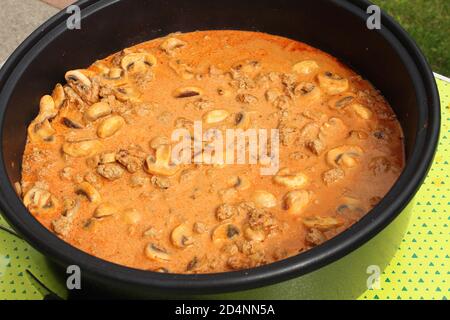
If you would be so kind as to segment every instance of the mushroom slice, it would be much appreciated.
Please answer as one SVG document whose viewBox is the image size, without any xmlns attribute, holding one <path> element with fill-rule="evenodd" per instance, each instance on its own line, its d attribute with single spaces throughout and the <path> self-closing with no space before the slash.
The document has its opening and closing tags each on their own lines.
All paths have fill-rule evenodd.
<svg viewBox="0 0 450 320">
<path fill-rule="evenodd" d="M 248 75 L 254 75 L 258 72 L 259 72 L 261 68 L 261 64 L 259 61 L 255 60 L 244 60 L 234 64 L 232 67 L 233 71 L 237 72 L 241 72 Z"/>
<path fill-rule="evenodd" d="M 302 82 L 295 87 L 294 92 L 294 93 L 297 97 L 298 102 L 303 105 L 308 106 L 315 102 L 316 102 L 320 99 L 321 95 L 321 90 L 314 83 L 308 82 Z"/>
<path fill-rule="evenodd" d="M 22 186 L 20 182 L 16 181 L 14 184 L 14 188 L 16 192 L 19 197 L 22 197 Z"/>
<path fill-rule="evenodd" d="M 259 207 L 262 208 L 272 208 L 276 206 L 277 204 L 277 200 L 275 196 L 271 193 L 263 190 L 258 190 L 253 193 L 251 200 Z"/>
<path fill-rule="evenodd" d="M 205 262 L 206 262 L 204 258 L 200 258 L 196 256 L 194 256 L 194 258 L 187 264 L 186 271 L 191 272 L 195 271 L 201 268 Z"/>
<path fill-rule="evenodd" d="M 240 231 L 234 224 L 230 223 L 219 224 L 213 231 L 212 234 L 212 241 L 216 243 L 232 239 L 240 234 Z"/>
<path fill-rule="evenodd" d="M 308 177 L 304 174 L 299 172 L 297 173 L 291 173 L 289 168 L 285 168 L 281 170 L 280 170 L 277 175 L 273 178 L 274 182 L 280 185 L 282 185 L 289 188 L 290 189 L 296 189 L 300 188 L 304 186 L 308 183 Z"/>
<path fill-rule="evenodd" d="M 131 53 L 124 56 L 121 61 L 121 65 L 122 69 L 128 72 L 132 73 L 145 71 L 148 67 L 152 67 L 156 65 L 157 61 L 156 57 L 149 53 L 141 52 L 137 52 L 135 53 Z"/>
<path fill-rule="evenodd" d="M 44 120 L 43 122 L 38 123 L 34 122 L 29 126 L 28 131 L 29 138 L 34 142 L 44 141 L 46 142 L 50 142 L 54 140 L 54 136 L 56 132 L 54 128 L 53 128 L 48 120 Z"/>
<path fill-rule="evenodd" d="M 347 127 L 344 122 L 340 119 L 335 117 L 332 117 L 320 127 L 319 134 L 319 138 L 324 141 L 327 141 L 327 143 L 331 143 L 338 140 L 343 139 L 348 135 Z"/>
<path fill-rule="evenodd" d="M 241 129 L 247 129 L 250 125 L 250 116 L 248 112 L 242 111 L 237 113 L 234 116 L 234 124 L 236 128 Z"/>
<path fill-rule="evenodd" d="M 170 160 L 171 160 L 171 145 L 162 145 L 158 147 L 156 153 L 156 157 L 150 156 L 146 159 L 144 168 L 148 173 L 157 175 L 168 176 L 172 176 L 176 174 L 180 169 L 180 167 L 175 165 L 171 164 Z"/>
<path fill-rule="evenodd" d="M 87 76 L 91 74 L 91 72 L 87 70 L 73 70 L 69 71 L 65 74 L 65 78 L 69 86 L 79 95 L 87 101 L 92 102 L 96 102 L 98 99 L 98 85 L 94 85 L 90 78 Z"/>
<path fill-rule="evenodd" d="M 250 188 L 251 187 L 251 183 L 249 179 L 247 177 L 243 176 L 233 176 L 235 177 L 231 177 L 228 181 L 230 186 L 231 186 L 237 190 L 240 191 L 244 191 Z"/>
<path fill-rule="evenodd" d="M 81 129 L 85 127 L 85 126 L 82 113 L 74 108 L 68 107 L 71 105 L 67 103 L 60 113 L 62 123 L 67 127 L 73 129 Z"/>
<path fill-rule="evenodd" d="M 358 103 L 356 103 L 351 105 L 351 109 L 361 118 L 365 120 L 367 120 L 371 119 L 373 114 L 371 110 L 365 106 L 362 105 Z"/>
<path fill-rule="evenodd" d="M 171 146 L 168 144 L 161 144 L 157 147 L 156 152 L 156 162 L 165 163 L 169 163 L 171 159 Z"/>
<path fill-rule="evenodd" d="M 62 148 L 64 153 L 65 153 L 70 156 L 78 158 L 79 157 L 88 157 L 92 156 L 97 153 L 102 147 L 102 145 L 100 141 L 96 140 L 83 140 L 85 141 L 73 142 L 68 142 L 64 143 Z"/>
<path fill-rule="evenodd" d="M 353 130 L 349 132 L 349 137 L 350 139 L 361 140 L 367 140 L 369 136 L 366 132 L 359 130 Z"/>
<path fill-rule="evenodd" d="M 201 89 L 197 87 L 182 87 L 177 89 L 173 92 L 173 96 L 176 98 L 188 98 L 202 95 L 203 93 L 202 89 Z"/>
<path fill-rule="evenodd" d="M 170 259 L 170 255 L 167 251 L 166 249 L 153 243 L 149 243 L 146 247 L 145 250 L 145 256 L 151 260 L 158 261 L 169 261 Z"/>
<path fill-rule="evenodd" d="M 94 121 L 102 117 L 109 115 L 112 111 L 112 110 L 109 104 L 105 102 L 99 102 L 90 106 L 86 111 L 84 115 L 85 118 L 89 121 Z"/>
<path fill-rule="evenodd" d="M 120 67 L 114 67 L 110 69 L 108 69 L 108 70 L 99 80 L 105 88 L 117 88 L 121 86 L 127 85 L 129 79 L 126 75 L 125 70 Z"/>
<path fill-rule="evenodd" d="M 114 68 L 110 69 L 107 75 L 107 79 L 112 80 L 117 80 L 121 79 L 124 75 L 124 70 L 120 68 Z"/>
<path fill-rule="evenodd" d="M 288 192 L 284 198 L 284 204 L 285 208 L 289 213 L 294 214 L 299 214 L 303 212 L 305 208 L 309 203 L 311 199 L 311 194 L 309 191 L 301 190 L 295 190 L 295 191 Z"/>
<path fill-rule="evenodd" d="M 141 98 L 142 94 L 134 87 L 126 84 L 117 88 L 113 91 L 114 95 L 119 101 L 124 102 L 128 102 L 137 103 L 141 102 Z"/>
<path fill-rule="evenodd" d="M 194 78 L 194 70 L 188 65 L 178 60 L 174 61 L 170 61 L 169 63 L 169 67 L 178 75 L 182 78 L 186 80 L 189 80 Z"/>
<path fill-rule="evenodd" d="M 234 200 L 238 197 L 238 192 L 236 188 L 228 188 L 220 190 L 219 189 L 218 193 L 221 199 L 226 203 L 232 202 Z"/>
<path fill-rule="evenodd" d="M 324 72 L 326 73 L 319 74 L 318 78 L 320 86 L 327 94 L 334 95 L 339 94 L 348 90 L 349 86 L 349 80 L 331 72 Z"/>
<path fill-rule="evenodd" d="M 337 228 L 343 225 L 345 221 L 344 220 L 343 218 L 336 216 L 311 216 L 307 217 L 303 217 L 302 222 L 307 228 L 312 229 L 316 229 L 322 231 L 328 231 L 328 230 Z"/>
<path fill-rule="evenodd" d="M 125 222 L 130 225 L 136 225 L 141 221 L 142 217 L 142 216 L 141 212 L 134 208 L 129 208 L 125 210 L 124 210 L 122 214 L 122 217 Z"/>
<path fill-rule="evenodd" d="M 100 124 L 97 129 L 97 135 L 101 138 L 107 138 L 112 136 L 117 132 L 125 125 L 125 121 L 124 118 L 118 115 L 113 115 L 103 120 Z"/>
<path fill-rule="evenodd" d="M 312 60 L 306 60 L 296 63 L 292 68 L 292 70 L 297 73 L 304 75 L 310 75 L 315 73 L 319 70 L 319 66 L 316 61 Z"/>
<path fill-rule="evenodd" d="M 261 229 L 256 230 L 249 227 L 247 227 L 244 231 L 244 235 L 246 239 L 250 241 L 254 241 L 261 242 L 265 240 L 266 236 L 265 230 Z"/>
<path fill-rule="evenodd" d="M 52 195 L 49 191 L 39 187 L 35 186 L 25 193 L 23 200 L 23 204 L 30 210 L 36 211 L 38 213 L 42 213 L 51 209 L 55 208 L 57 204 L 57 200 L 55 196 Z"/>
<path fill-rule="evenodd" d="M 62 118 L 62 121 L 65 126 L 72 129 L 82 129 L 84 126 L 81 120 L 82 119 L 71 118 L 66 116 Z"/>
<path fill-rule="evenodd" d="M 224 110 L 214 110 L 207 112 L 203 117 L 203 121 L 208 124 L 212 124 L 221 122 L 225 120 L 230 114 L 228 111 Z"/>
<path fill-rule="evenodd" d="M 169 37 L 171 38 L 167 38 L 160 46 L 161 51 L 162 50 L 166 53 L 170 55 L 174 53 L 172 52 L 177 49 L 181 48 L 187 45 L 187 43 L 179 39 L 173 37 Z"/>
<path fill-rule="evenodd" d="M 170 144 L 170 140 L 165 136 L 158 136 L 154 138 L 150 141 L 150 147 L 155 150 L 157 150 L 160 146 L 164 145 L 168 145 Z"/>
<path fill-rule="evenodd" d="M 93 85 L 92 84 L 91 80 L 84 74 L 82 70 L 71 70 L 66 73 L 65 76 L 66 81 L 70 84 L 74 84 L 83 88 L 89 88 Z"/>
<path fill-rule="evenodd" d="M 65 93 L 64 89 L 62 85 L 58 83 L 55 87 L 53 91 L 52 96 L 54 103 L 55 108 L 58 109 L 61 107 L 65 99 Z"/>
<path fill-rule="evenodd" d="M 352 103 L 353 103 L 356 98 L 356 95 L 352 93 L 346 93 L 344 94 L 340 94 L 336 96 L 335 96 L 329 100 L 328 105 L 331 109 L 338 110 L 342 110 L 348 106 Z"/>
<path fill-rule="evenodd" d="M 171 241 L 174 246 L 178 248 L 185 248 L 189 246 L 193 245 L 194 241 L 192 237 L 192 233 L 190 228 L 189 228 L 184 224 L 182 224 L 173 229 L 173 230 L 171 234 Z"/>
<path fill-rule="evenodd" d="M 110 69 L 108 65 L 103 61 L 100 60 L 95 62 L 94 63 L 91 68 L 91 70 L 101 75 L 106 75 L 109 73 Z"/>
<path fill-rule="evenodd" d="M 345 215 L 355 213 L 359 214 L 363 214 L 364 212 L 363 206 L 361 201 L 357 199 L 350 197 L 343 197 L 342 200 L 342 204 L 337 207 L 336 211 L 340 214 Z"/>
<path fill-rule="evenodd" d="M 78 93 L 71 87 L 67 85 L 66 84 L 63 88 L 66 96 L 66 101 L 69 103 L 73 104 L 78 107 L 81 108 L 85 108 L 87 104 L 86 104 Z"/>
<path fill-rule="evenodd" d="M 100 202 L 101 198 L 100 194 L 94 186 L 89 183 L 85 181 L 83 182 L 82 182 L 76 186 L 75 191 L 77 194 L 81 194 L 86 196 L 89 200 L 91 202 L 96 203 Z"/>
<path fill-rule="evenodd" d="M 101 219 L 112 216 L 118 212 L 117 208 L 113 205 L 109 203 L 101 203 L 96 209 L 93 216 L 97 219 Z"/>
<path fill-rule="evenodd" d="M 230 96 L 232 92 L 229 90 L 223 87 L 218 87 L 216 91 L 218 95 L 224 97 L 228 97 Z"/>
<path fill-rule="evenodd" d="M 42 122 L 46 120 L 52 119 L 57 115 L 58 111 L 55 106 L 55 104 L 54 100 L 51 96 L 47 95 L 46 95 L 41 98 L 40 103 L 40 108 L 39 113 L 35 120 L 37 122 Z"/>
<path fill-rule="evenodd" d="M 334 167 L 344 166 L 349 168 L 354 167 L 357 163 L 355 159 L 363 155 L 364 151 L 360 147 L 356 146 L 345 145 L 338 147 L 331 150 L 327 153 L 327 163 Z"/>
</svg>

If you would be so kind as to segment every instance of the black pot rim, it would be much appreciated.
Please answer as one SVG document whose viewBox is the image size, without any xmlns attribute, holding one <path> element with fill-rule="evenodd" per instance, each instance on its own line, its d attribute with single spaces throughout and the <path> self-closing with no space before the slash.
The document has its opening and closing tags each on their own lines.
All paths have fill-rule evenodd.
<svg viewBox="0 0 450 320">
<path fill-rule="evenodd" d="M 406 206 L 420 187 L 431 165 L 438 141 L 440 126 L 440 100 L 433 74 L 425 58 L 415 43 L 401 27 L 390 17 L 382 13 L 383 29 L 378 30 L 400 55 L 415 84 L 417 99 L 423 113 L 418 127 L 423 129 L 418 132 L 412 154 L 404 171 L 394 186 L 382 201 L 360 221 L 344 232 L 323 244 L 300 255 L 260 267 L 246 270 L 214 274 L 183 275 L 173 274 L 163 274 L 133 269 L 105 261 L 78 250 L 51 233 L 29 214 L 16 194 L 8 178 L 3 155 L 3 146 L 0 146 L 2 154 L 0 158 L 0 205 L 6 219 L 32 246 L 61 265 L 79 264 L 84 275 L 106 283 L 114 282 L 121 287 L 136 286 L 146 289 L 163 292 L 185 294 L 200 294 L 236 291 L 258 287 L 286 280 L 312 272 L 343 257 L 368 241 L 388 225 Z M 66 17 L 65 12 L 60 12 L 45 23 L 25 40 L 10 57 L 0 72 L 0 85 L 4 84 L 0 92 L 0 131 L 3 136 L 4 115 L 8 99 L 21 72 L 29 63 L 28 55 L 45 46 L 52 32 L 63 30 Z M 330 0 L 363 19 L 370 3 L 365 0 L 354 0 L 348 1 Z M 85 16 L 119 0 L 83 0 L 77 2 Z"/>
</svg>

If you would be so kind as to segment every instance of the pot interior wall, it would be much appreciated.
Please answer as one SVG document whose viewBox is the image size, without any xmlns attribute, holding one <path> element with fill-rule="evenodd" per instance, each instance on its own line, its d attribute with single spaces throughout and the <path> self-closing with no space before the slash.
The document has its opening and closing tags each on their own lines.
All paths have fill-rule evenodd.
<svg viewBox="0 0 450 320">
<path fill-rule="evenodd" d="M 334 55 L 352 67 L 375 85 L 383 93 L 394 109 L 403 127 L 407 152 L 409 156 L 415 141 L 419 111 L 413 82 L 401 58 L 379 32 L 367 29 L 365 20 L 357 17 L 341 7 L 340 1 L 310 0 L 287 1 L 283 0 L 273 1 L 263 0 L 256 2 L 252 1 L 230 0 L 226 2 L 194 0 L 187 1 L 177 0 L 124 0 L 119 2 L 109 1 L 100 1 L 96 6 L 111 5 L 82 17 L 81 30 L 66 30 L 62 24 L 58 30 L 46 36 L 24 60 L 21 65 L 23 72 L 17 77 L 15 85 L 8 101 L 3 131 L 3 147 L 6 167 L 11 183 L 20 180 L 20 164 L 26 138 L 26 127 L 37 114 L 40 97 L 45 94 L 50 93 L 57 82 L 63 82 L 63 75 L 67 70 L 86 67 L 96 60 L 137 43 L 178 31 L 182 32 L 212 29 L 235 29 L 260 31 L 300 40 Z"/>
</svg>

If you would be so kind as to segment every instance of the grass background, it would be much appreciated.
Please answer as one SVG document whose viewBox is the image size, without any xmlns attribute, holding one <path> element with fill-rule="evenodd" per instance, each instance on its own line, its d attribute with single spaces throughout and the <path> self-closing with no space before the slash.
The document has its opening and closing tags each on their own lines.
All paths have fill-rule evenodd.
<svg viewBox="0 0 450 320">
<path fill-rule="evenodd" d="M 450 77 L 450 0 L 372 0 L 373 3 L 380 6 L 383 10 L 395 18 L 416 41 L 428 59 L 434 71 L 444 75 Z"/>
</svg>

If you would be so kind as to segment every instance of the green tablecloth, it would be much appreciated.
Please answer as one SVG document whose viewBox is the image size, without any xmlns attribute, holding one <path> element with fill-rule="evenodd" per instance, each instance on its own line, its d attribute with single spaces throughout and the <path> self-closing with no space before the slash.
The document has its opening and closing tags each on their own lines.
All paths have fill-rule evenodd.
<svg viewBox="0 0 450 320">
<path fill-rule="evenodd" d="M 442 102 L 442 131 L 437 156 L 428 176 L 412 204 L 412 215 L 405 236 L 394 257 L 381 276 L 381 287 L 377 290 L 368 290 L 361 295 L 359 299 L 447 299 L 450 295 L 450 247 L 449 243 L 450 205 L 450 165 L 450 83 L 437 79 Z M 0 229 L 0 299 L 42 299 L 43 295 L 32 283 L 34 277 L 62 297 L 66 297 L 65 283 L 52 270 L 46 259 L 32 248 L 25 242 L 10 232 Z M 297 286 L 297 282 L 293 280 L 273 287 L 269 290 L 261 289 L 254 291 L 256 298 L 278 299 L 304 297 Z M 340 299 L 350 298 L 343 289 L 339 294 Z M 0 226 L 8 227 L 0 216 Z M 244 297 L 253 297 L 251 292 Z"/>
</svg>

